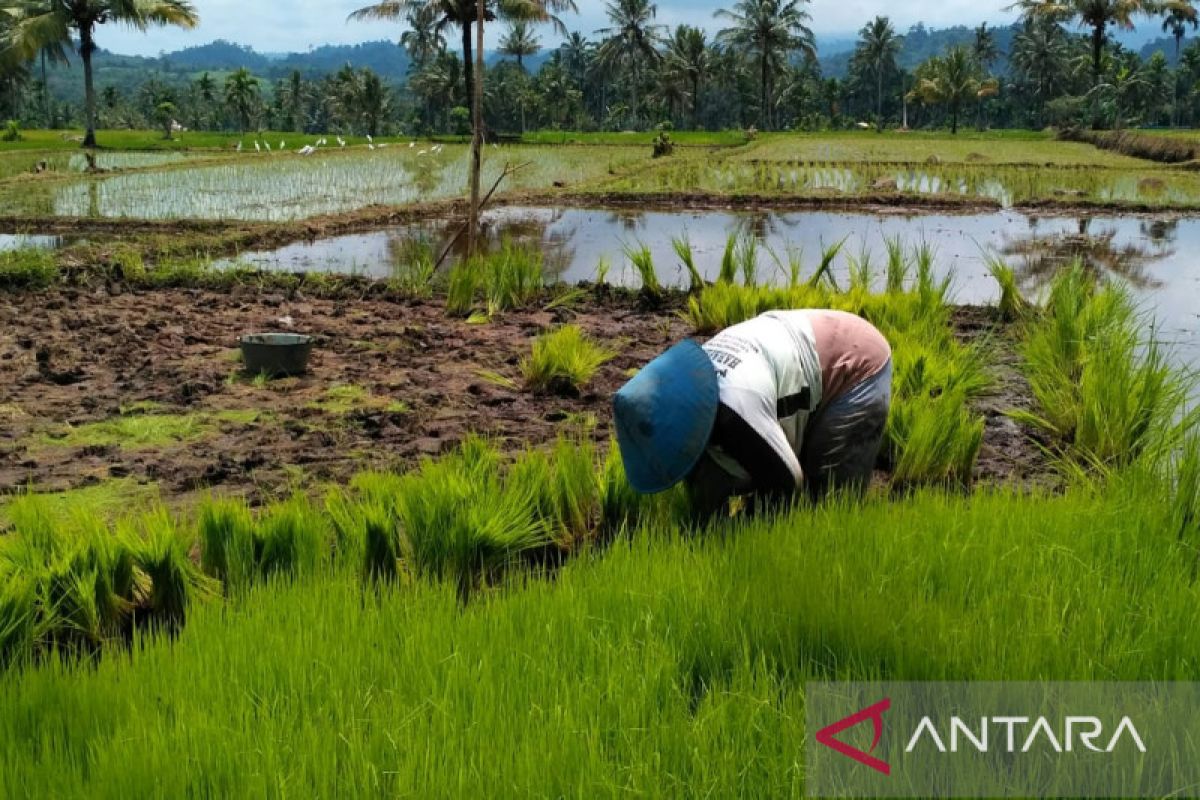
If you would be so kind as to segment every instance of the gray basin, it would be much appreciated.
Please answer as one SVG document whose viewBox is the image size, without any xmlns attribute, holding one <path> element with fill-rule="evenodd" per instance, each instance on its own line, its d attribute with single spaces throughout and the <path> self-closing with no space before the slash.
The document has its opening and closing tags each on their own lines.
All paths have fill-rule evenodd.
<svg viewBox="0 0 1200 800">
<path fill-rule="evenodd" d="M 262 333 L 246 335 L 238 338 L 246 371 L 254 375 L 264 374 L 269 377 L 284 377 L 302 374 L 306 372 L 314 341 L 312 336 L 287 333 Z"/>
</svg>

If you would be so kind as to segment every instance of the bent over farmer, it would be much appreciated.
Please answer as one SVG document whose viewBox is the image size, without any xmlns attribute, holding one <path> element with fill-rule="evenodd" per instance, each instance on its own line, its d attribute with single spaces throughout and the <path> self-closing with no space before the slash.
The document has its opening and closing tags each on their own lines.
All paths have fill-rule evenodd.
<svg viewBox="0 0 1200 800">
<path fill-rule="evenodd" d="M 724 330 L 702 347 L 690 339 L 674 346 L 647 365 L 614 396 L 614 411 L 618 442 L 629 481 L 638 492 L 656 493 L 686 480 L 696 513 L 716 512 L 734 495 L 786 496 L 803 489 L 815 500 L 834 487 L 862 494 L 869 484 L 889 412 L 892 368 L 890 344 L 868 321 L 847 312 L 814 309 L 772 311 Z"/>
</svg>

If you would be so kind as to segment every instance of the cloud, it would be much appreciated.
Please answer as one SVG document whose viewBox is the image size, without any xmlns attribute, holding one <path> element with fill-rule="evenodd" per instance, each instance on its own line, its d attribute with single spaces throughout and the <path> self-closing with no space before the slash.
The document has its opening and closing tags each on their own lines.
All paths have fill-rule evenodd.
<svg viewBox="0 0 1200 800">
<path fill-rule="evenodd" d="M 398 39 L 402 27 L 395 23 L 347 23 L 347 15 L 370 0 L 293 0 L 286 4 L 267 3 L 262 0 L 198 0 L 196 4 L 202 23 L 191 32 L 173 28 L 156 28 L 145 34 L 126 28 L 103 26 L 98 36 L 101 46 L 118 53 L 153 55 L 222 39 L 249 45 L 262 52 L 302 51 L 324 44 L 356 43 L 369 40 Z M 1009 0 L 941 0 L 936 4 L 915 0 L 815 0 L 808 7 L 815 33 L 825 36 L 849 36 L 876 14 L 889 15 L 901 30 L 920 21 L 933 28 L 958 24 L 975 25 L 983 21 L 1001 23 L 1013 20 L 1013 13 L 1003 11 Z M 658 0 L 658 21 L 665 25 L 692 24 L 716 32 L 723 24 L 712 16 L 719 7 L 732 7 L 733 0 Z M 567 26 L 595 39 L 594 31 L 609 25 L 603 0 L 577 0 L 582 13 L 566 17 Z M 554 38 L 548 34 L 542 38 L 548 43 Z"/>
</svg>

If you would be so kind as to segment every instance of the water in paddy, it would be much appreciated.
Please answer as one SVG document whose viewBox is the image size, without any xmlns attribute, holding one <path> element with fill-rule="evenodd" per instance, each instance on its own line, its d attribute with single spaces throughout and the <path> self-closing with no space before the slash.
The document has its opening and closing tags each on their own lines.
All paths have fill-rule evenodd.
<svg viewBox="0 0 1200 800">
<path fill-rule="evenodd" d="M 610 262 L 609 282 L 637 285 L 637 278 L 623 254 L 626 245 L 645 245 L 651 249 L 662 282 L 685 286 L 688 279 L 673 250 L 672 238 L 685 236 L 691 242 L 699 269 L 709 278 L 716 276 L 728 235 L 736 230 L 750 233 L 760 240 L 759 280 L 783 277 L 771 253 L 786 263 L 788 253 L 801 252 L 806 271 L 812 272 L 823 247 L 847 239 L 833 273 L 845 280 L 849 259 L 869 251 L 880 273 L 886 261 L 886 241 L 899 238 L 912 247 L 924 242 L 934 248 L 938 273 L 954 275 L 954 297 L 960 303 L 986 303 L 996 299 L 996 285 L 986 272 L 985 252 L 995 252 L 1016 266 L 1027 294 L 1035 297 L 1056 269 L 1080 257 L 1102 274 L 1125 279 L 1159 326 L 1159 337 L 1175 346 L 1181 359 L 1200 368 L 1200 217 L 1096 217 L 1038 216 L 1010 211 L 969 215 L 930 215 L 806 212 L 740 212 L 525 208 L 513 207 L 488 211 L 485 222 L 489 242 L 494 245 L 505 239 L 542 245 L 550 277 L 573 283 L 595 279 L 599 262 Z M 240 260 L 266 269 L 290 271 L 323 271 L 389 277 L 404 257 L 406 241 L 417 234 L 444 243 L 449 227 L 443 220 L 420 225 L 290 245 L 270 252 L 245 253 Z"/>
</svg>

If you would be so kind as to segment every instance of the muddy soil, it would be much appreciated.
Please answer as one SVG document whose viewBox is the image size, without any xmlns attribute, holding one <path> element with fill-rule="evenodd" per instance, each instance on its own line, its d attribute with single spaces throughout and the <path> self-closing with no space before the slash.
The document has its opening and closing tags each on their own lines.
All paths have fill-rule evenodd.
<svg viewBox="0 0 1200 800">
<path fill-rule="evenodd" d="M 49 492 L 77 488 L 115 477 L 155 483 L 167 500 L 214 488 L 262 500 L 318 481 L 343 481 L 363 469 L 396 469 L 449 448 L 471 430 L 499 437 L 512 449 L 549 442 L 563 431 L 584 429 L 605 447 L 611 436 L 610 398 L 632 371 L 690 332 L 674 308 L 646 311 L 631 297 L 595 298 L 578 310 L 510 312 L 483 326 L 445 317 L 440 303 L 323 299 L 243 288 L 231 291 L 171 290 L 127 292 L 113 287 L 0 296 L 0 495 L 32 487 Z M 619 347 L 619 354 L 578 397 L 535 395 L 521 388 L 506 388 L 480 374 L 488 371 L 519 380 L 518 364 L 535 336 L 564 321 L 575 321 L 592 335 Z M 1036 482 L 1048 472 L 1037 446 L 1001 412 L 1023 403 L 1026 392 L 1008 354 L 1000 359 L 996 393 L 980 402 L 988 419 L 979 480 Z M 185 440 L 139 448 L 116 445 L 64 446 L 46 437 L 75 426 L 111 419 L 147 403 L 155 414 L 193 414 L 206 421 L 201 432 Z M 262 384 L 242 375 L 235 353 L 239 334 L 290 329 L 318 337 L 309 375 Z M 992 327 L 988 310 L 972 309 L 959 313 L 959 333 L 969 339 Z M 362 388 L 364 397 L 338 407 L 328 390 L 349 385 Z M 261 412 L 257 420 L 228 419 L 219 412 L 248 409 Z"/>
</svg>

